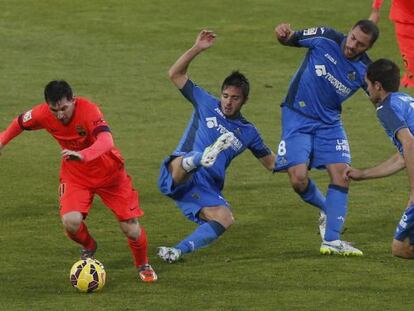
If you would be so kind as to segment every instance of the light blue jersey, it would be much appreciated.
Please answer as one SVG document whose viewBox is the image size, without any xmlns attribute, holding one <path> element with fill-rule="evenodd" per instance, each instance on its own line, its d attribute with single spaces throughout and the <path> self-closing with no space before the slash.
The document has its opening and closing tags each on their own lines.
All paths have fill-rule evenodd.
<svg viewBox="0 0 414 311">
<path fill-rule="evenodd" d="M 288 44 L 297 47 L 307 47 L 308 51 L 302 64 L 291 80 L 288 93 L 282 105 L 287 107 L 309 118 L 317 120 L 328 124 L 332 124 L 340 121 L 341 107 L 342 103 L 356 92 L 360 88 L 366 89 L 366 85 L 364 79 L 367 67 L 371 61 L 365 53 L 355 60 L 350 60 L 345 57 L 343 53 L 342 48 L 346 40 L 346 36 L 332 29 L 323 27 L 318 27 L 295 32 Z"/>
<path fill-rule="evenodd" d="M 402 145 L 397 138 L 396 135 L 399 130 L 403 128 L 408 128 L 414 136 L 414 98 L 404 93 L 396 92 L 390 94 L 377 109 L 377 116 L 379 120 L 385 131 L 396 147 L 401 154 L 403 153 Z"/>
</svg>

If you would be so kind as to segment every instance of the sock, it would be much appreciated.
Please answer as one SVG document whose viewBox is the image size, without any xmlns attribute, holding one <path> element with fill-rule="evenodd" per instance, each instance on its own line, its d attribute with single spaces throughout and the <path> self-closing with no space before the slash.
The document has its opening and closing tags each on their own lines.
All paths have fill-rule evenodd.
<svg viewBox="0 0 414 311">
<path fill-rule="evenodd" d="M 78 243 L 81 244 L 84 249 L 91 250 L 95 249 L 95 241 L 91 236 L 88 231 L 86 224 L 82 222 L 77 232 L 73 234 L 66 230 L 66 234 L 69 238 Z"/>
<path fill-rule="evenodd" d="M 184 239 L 178 244 L 174 247 L 181 250 L 182 254 L 193 252 L 198 249 L 202 247 L 206 247 L 214 241 L 225 232 L 226 229 L 219 223 L 215 221 L 210 221 L 201 225 L 191 234 Z"/>
<path fill-rule="evenodd" d="M 348 188 L 330 184 L 327 191 L 326 200 L 326 207 L 327 223 L 325 236 L 325 240 L 328 241 L 339 240 L 341 231 L 344 224 L 347 212 L 348 198 Z"/>
<path fill-rule="evenodd" d="M 145 229 L 141 226 L 141 232 L 139 237 L 135 240 L 128 238 L 128 244 L 131 250 L 133 258 L 134 258 L 134 263 L 136 267 L 140 267 L 141 265 L 146 264 L 148 263 L 147 252 L 147 238 Z"/>
<path fill-rule="evenodd" d="M 300 197 L 306 202 L 318 208 L 326 214 L 326 200 L 324 196 L 320 191 L 312 179 L 308 179 L 308 185 L 305 191 L 301 193 L 299 193 Z"/>
<path fill-rule="evenodd" d="M 184 170 L 188 173 L 200 166 L 200 162 L 202 157 L 202 153 L 200 152 L 193 151 L 188 153 L 183 157 L 182 162 L 183 163 L 181 163 Z"/>
<path fill-rule="evenodd" d="M 408 236 L 410 239 L 410 244 L 414 244 L 414 204 L 411 204 L 404 212 L 398 224 L 394 237 L 396 239 L 402 241 Z"/>
</svg>

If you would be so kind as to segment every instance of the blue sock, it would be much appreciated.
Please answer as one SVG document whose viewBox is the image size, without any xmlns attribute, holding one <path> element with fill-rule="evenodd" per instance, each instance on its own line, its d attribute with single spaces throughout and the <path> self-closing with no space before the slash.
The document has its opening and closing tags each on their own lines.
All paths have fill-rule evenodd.
<svg viewBox="0 0 414 311">
<path fill-rule="evenodd" d="M 206 247 L 214 241 L 227 230 L 219 223 L 215 221 L 210 221 L 201 225 L 191 234 L 184 239 L 174 247 L 180 249 L 183 254 L 193 252 L 198 249 L 202 247 Z"/>
<path fill-rule="evenodd" d="M 402 241 L 407 237 L 411 238 L 410 239 L 410 244 L 414 244 L 414 204 L 411 204 L 404 212 L 398 224 L 394 237 L 396 239 Z"/>
<path fill-rule="evenodd" d="M 305 191 L 301 193 L 299 193 L 300 197 L 306 202 L 318 208 L 322 211 L 326 213 L 326 200 L 324 196 L 320 191 L 312 179 L 308 179 L 308 185 Z"/>
<path fill-rule="evenodd" d="M 328 187 L 326 199 L 326 205 L 327 223 L 325 236 L 325 240 L 327 241 L 340 240 L 340 234 L 344 225 L 347 212 L 348 198 L 348 188 L 347 188 L 331 184 Z"/>
<path fill-rule="evenodd" d="M 192 171 L 200 166 L 200 162 L 202 157 L 202 153 L 201 152 L 191 151 L 184 156 L 181 163 L 184 170 L 188 173 Z"/>
</svg>

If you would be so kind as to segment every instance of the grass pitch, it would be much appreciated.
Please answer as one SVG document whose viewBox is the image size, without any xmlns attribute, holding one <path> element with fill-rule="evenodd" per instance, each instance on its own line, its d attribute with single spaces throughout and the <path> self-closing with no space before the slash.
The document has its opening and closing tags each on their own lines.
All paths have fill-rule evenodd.
<svg viewBox="0 0 414 311">
<path fill-rule="evenodd" d="M 413 262 L 391 258 L 390 245 L 395 227 L 408 198 L 408 181 L 404 173 L 382 180 L 352 184 L 350 192 L 350 209 L 343 238 L 355 242 L 366 254 L 361 258 L 323 257 L 319 255 L 320 238 L 317 232 L 317 210 L 301 202 L 291 189 L 286 175 L 271 175 L 247 152 L 234 161 L 228 172 L 224 194 L 232 205 L 237 222 L 222 238 L 208 248 L 186 257 L 184 261 L 173 265 L 164 264 L 155 256 L 156 246 L 174 244 L 196 227 L 181 215 L 173 203 L 158 192 L 156 182 L 160 163 L 177 145 L 191 112 L 191 107 L 167 79 L 167 70 L 180 54 L 192 45 L 198 31 L 204 28 L 214 29 L 218 35 L 216 45 L 193 62 L 189 71 L 192 79 L 216 95 L 225 76 L 233 69 L 239 69 L 250 78 L 252 92 L 243 114 L 258 127 L 269 145 L 276 150 L 280 134 L 280 102 L 286 93 L 289 81 L 304 56 L 305 50 L 283 47 L 274 42 L 273 27 L 280 22 L 289 22 L 295 30 L 324 24 L 346 33 L 354 22 L 370 15 L 370 1 L 307 0 L 207 1 L 80 0 L 56 1 L 2 0 L 0 14 L 1 61 L 0 98 L 0 130 L 4 129 L 15 116 L 42 101 L 43 86 L 50 80 L 60 78 L 68 80 L 78 94 L 98 102 L 111 126 L 117 144 L 127 161 L 127 169 L 140 193 L 141 204 L 146 213 L 141 222 L 147 229 L 151 262 L 159 274 L 159 281 L 152 285 L 138 281 L 126 243 L 113 216 L 97 199 L 88 219 L 89 230 L 100 243 L 97 258 L 105 264 L 109 281 L 101 293 L 88 295 L 78 293 L 71 287 L 68 277 L 70 268 L 78 256 L 78 247 L 64 236 L 58 213 L 57 194 L 59 159 L 59 146 L 44 132 L 24 133 L 9 144 L 0 159 L 0 240 L 1 244 L 0 287 L 0 310 L 324 310 L 405 310 L 414 302 L 411 294 Z M 364 94 L 359 92 L 345 104 L 343 114 L 356 167 L 369 166 L 387 158 L 395 151 L 375 119 L 374 110 Z M 388 57 L 402 65 L 386 3 L 383 9 L 380 39 L 370 54 L 371 58 Z M 312 171 L 311 175 L 324 191 L 328 182 L 325 172 Z"/>
</svg>

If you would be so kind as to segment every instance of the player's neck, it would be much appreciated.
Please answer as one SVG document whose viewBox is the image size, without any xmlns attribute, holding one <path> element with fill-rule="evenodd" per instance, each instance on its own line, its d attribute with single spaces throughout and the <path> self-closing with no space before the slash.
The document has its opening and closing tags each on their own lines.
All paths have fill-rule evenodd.
<svg viewBox="0 0 414 311">
<path fill-rule="evenodd" d="M 377 104 L 377 106 L 379 106 L 383 104 L 383 103 L 388 97 L 391 93 L 391 92 L 382 91 L 380 95 L 380 100 Z"/>
</svg>

